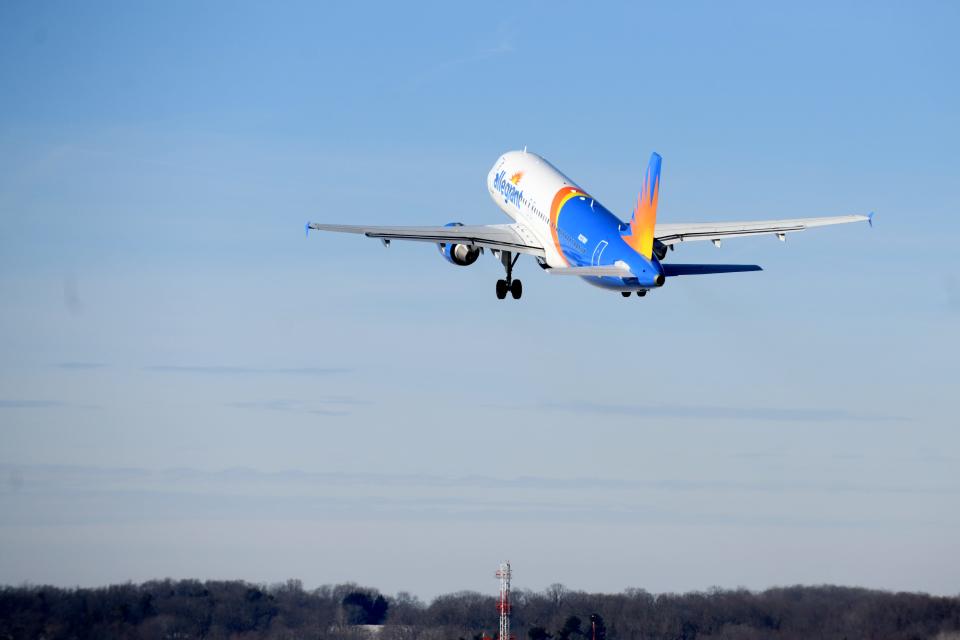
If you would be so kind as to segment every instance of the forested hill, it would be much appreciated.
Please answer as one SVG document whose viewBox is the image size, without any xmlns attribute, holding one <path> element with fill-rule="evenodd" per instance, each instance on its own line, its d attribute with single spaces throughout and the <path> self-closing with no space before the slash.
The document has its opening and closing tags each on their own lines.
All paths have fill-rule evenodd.
<svg viewBox="0 0 960 640">
<path fill-rule="evenodd" d="M 377 637 L 385 640 L 470 639 L 496 634 L 497 618 L 494 595 L 462 592 L 441 596 L 427 604 L 404 592 L 392 597 L 351 584 L 305 590 L 298 581 L 268 586 L 236 581 L 163 580 L 98 588 L 65 589 L 45 586 L 0 587 L 0 638 L 92 638 L 205 639 L 304 638 L 316 639 Z M 718 590 L 700 593 L 654 595 L 638 589 L 616 594 L 589 594 L 554 585 L 542 592 L 515 591 L 513 623 L 517 640 L 650 639 L 852 639 L 859 638 L 960 640 L 960 597 L 942 597 L 829 586 L 776 588 L 761 592 Z"/>
</svg>

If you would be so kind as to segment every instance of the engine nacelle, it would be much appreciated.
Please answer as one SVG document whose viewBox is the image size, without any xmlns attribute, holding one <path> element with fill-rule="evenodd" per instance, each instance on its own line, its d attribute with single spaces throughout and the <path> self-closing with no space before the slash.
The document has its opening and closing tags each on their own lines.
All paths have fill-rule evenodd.
<svg viewBox="0 0 960 640">
<path fill-rule="evenodd" d="M 459 266 L 468 266 L 477 261 L 482 251 L 480 247 L 462 244 L 452 244 L 438 243 L 438 248 L 442 256 L 450 263 Z M 450 227 L 463 226 L 463 223 L 453 222 L 443 226 Z"/>
<path fill-rule="evenodd" d="M 668 249 L 672 248 L 672 245 L 670 246 L 664 244 L 660 241 L 655 239 L 653 247 L 653 254 L 656 255 L 657 259 L 662 261 L 666 256 Z"/>
</svg>

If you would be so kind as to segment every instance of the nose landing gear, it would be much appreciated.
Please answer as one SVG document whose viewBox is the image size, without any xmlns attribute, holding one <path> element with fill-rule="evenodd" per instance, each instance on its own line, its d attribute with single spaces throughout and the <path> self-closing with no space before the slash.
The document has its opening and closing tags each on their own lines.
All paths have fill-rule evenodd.
<svg viewBox="0 0 960 640">
<path fill-rule="evenodd" d="M 500 251 L 500 260 L 506 271 L 506 279 L 498 280 L 496 284 L 496 294 L 498 299 L 505 299 L 508 291 L 512 295 L 513 299 L 520 299 L 522 295 L 522 284 L 519 279 L 513 280 L 512 275 L 513 267 L 519 258 L 519 254 L 514 255 L 510 252 L 504 251 Z"/>
</svg>

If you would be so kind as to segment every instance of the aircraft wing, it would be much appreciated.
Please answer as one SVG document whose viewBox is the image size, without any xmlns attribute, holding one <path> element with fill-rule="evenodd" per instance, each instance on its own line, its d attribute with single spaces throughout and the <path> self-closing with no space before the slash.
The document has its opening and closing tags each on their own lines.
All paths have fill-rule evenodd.
<svg viewBox="0 0 960 640">
<path fill-rule="evenodd" d="M 444 226 L 369 226 L 308 223 L 305 229 L 334 232 L 360 234 L 372 238 L 377 238 L 387 242 L 394 240 L 403 240 L 439 243 L 470 245 L 544 257 L 544 249 L 526 229 L 516 224 Z"/>
<path fill-rule="evenodd" d="M 717 241 L 728 238 L 768 234 L 777 234 L 782 240 L 786 233 L 805 230 L 809 228 L 865 221 L 872 225 L 872 215 L 853 215 L 741 222 L 679 223 L 657 223 L 655 229 L 655 238 L 666 246 L 681 242 L 704 240 Z"/>
</svg>

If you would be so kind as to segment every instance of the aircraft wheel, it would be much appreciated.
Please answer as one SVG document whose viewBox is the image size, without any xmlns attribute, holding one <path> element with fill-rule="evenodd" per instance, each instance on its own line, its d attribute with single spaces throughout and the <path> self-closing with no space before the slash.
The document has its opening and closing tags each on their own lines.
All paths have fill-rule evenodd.
<svg viewBox="0 0 960 640">
<path fill-rule="evenodd" d="M 622 291 L 621 294 L 624 298 L 626 298 L 630 297 L 632 292 L 626 291 Z"/>
<path fill-rule="evenodd" d="M 506 281 L 501 279 L 497 281 L 496 286 L 496 292 L 497 298 L 501 300 L 506 298 L 508 288 Z"/>
<path fill-rule="evenodd" d="M 522 285 L 521 280 L 517 279 L 512 282 L 510 287 L 510 291 L 513 299 L 520 299 L 522 295 Z"/>
<path fill-rule="evenodd" d="M 640 290 L 636 292 L 638 297 L 643 297 L 646 295 L 647 291 L 645 290 Z"/>
</svg>

